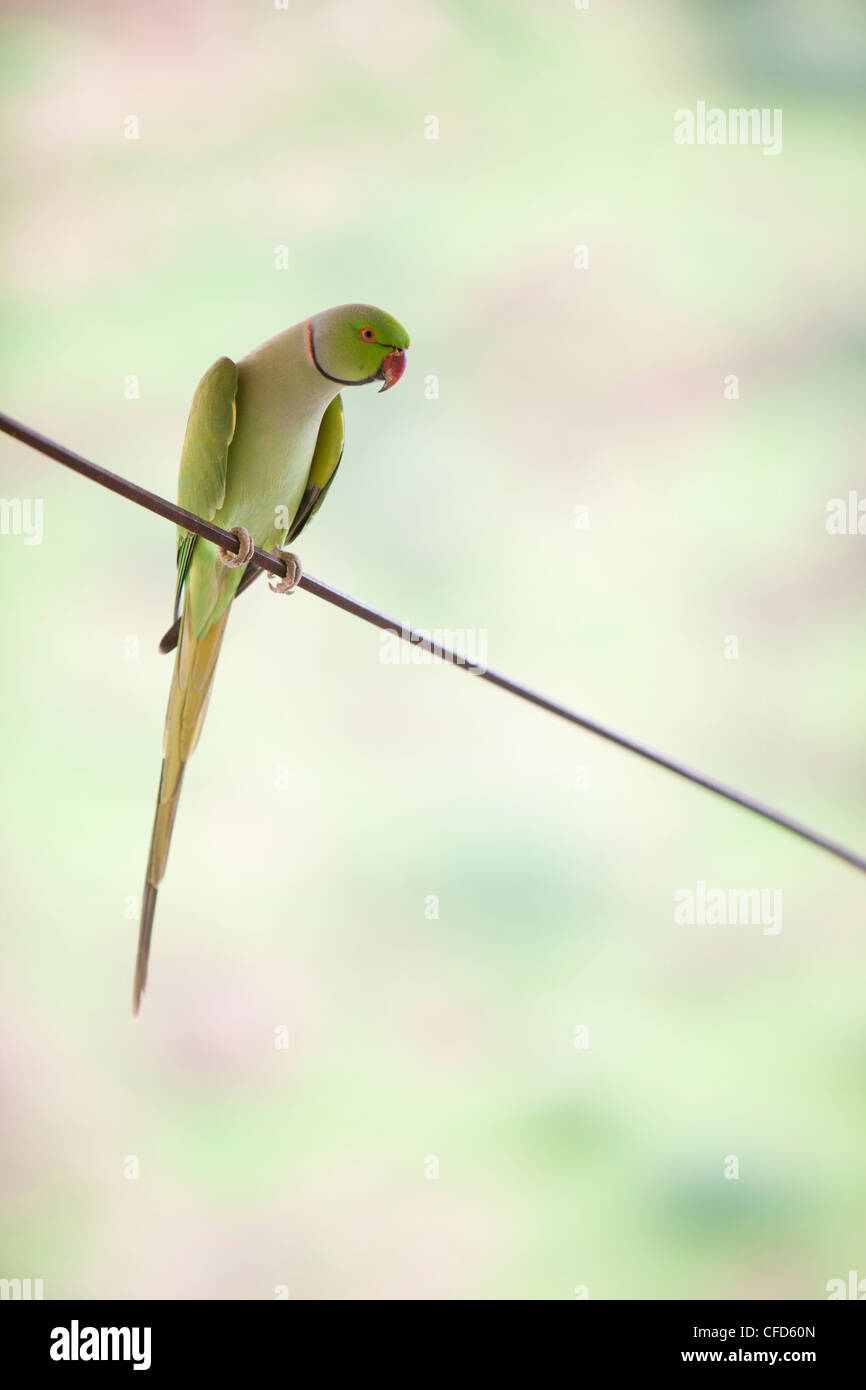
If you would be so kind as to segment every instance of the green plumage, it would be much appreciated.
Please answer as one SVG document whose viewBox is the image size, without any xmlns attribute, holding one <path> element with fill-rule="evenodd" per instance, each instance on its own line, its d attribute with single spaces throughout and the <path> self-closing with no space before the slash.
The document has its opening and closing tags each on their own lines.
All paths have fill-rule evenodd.
<svg viewBox="0 0 866 1390">
<path fill-rule="evenodd" d="M 296 538 L 321 505 L 344 451 L 341 386 L 384 380 L 383 390 L 400 378 L 409 341 L 403 327 L 382 311 L 360 303 L 328 310 L 279 334 L 236 363 L 223 356 L 208 369 L 194 393 L 181 455 L 177 501 L 182 507 L 226 529 L 244 526 L 261 549 L 272 550 Z M 137 1014 L 146 979 L 157 888 L 164 874 L 184 770 L 199 738 L 230 605 L 244 577 L 244 568 L 227 568 L 212 545 L 181 531 L 178 536 L 176 606 L 180 619 L 176 658 L 165 723 L 162 770 L 142 904 L 133 1004 Z M 171 631 L 162 644 L 165 651 L 174 645 Z"/>
</svg>

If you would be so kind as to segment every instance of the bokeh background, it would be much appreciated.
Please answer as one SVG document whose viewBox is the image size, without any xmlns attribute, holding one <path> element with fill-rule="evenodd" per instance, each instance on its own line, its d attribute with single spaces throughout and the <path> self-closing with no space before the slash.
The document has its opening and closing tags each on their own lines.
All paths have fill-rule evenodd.
<svg viewBox="0 0 866 1390">
<path fill-rule="evenodd" d="M 44 543 L 2 535 L 2 1276 L 44 1278 L 46 1297 L 537 1298 L 824 1298 L 827 1280 L 865 1270 L 866 884 L 854 871 L 752 817 L 444 666 L 384 664 L 379 634 L 306 594 L 279 600 L 258 584 L 233 614 L 201 746 L 187 778 L 157 921 L 149 991 L 138 1023 L 128 1014 L 139 894 L 150 832 L 171 663 L 156 648 L 172 613 L 174 532 L 169 525 L 3 438 L 0 495 L 44 500 Z M 865 848 L 866 537 L 827 534 L 826 502 L 866 488 L 863 470 L 863 185 L 856 166 L 866 29 L 855 0 L 574 5 L 570 0 L 314 0 L 5 6 L 3 409 L 117 471 L 172 496 L 189 399 L 204 368 L 335 302 L 379 302 L 410 328 L 410 369 L 397 391 L 346 393 L 348 448 L 337 484 L 298 549 L 309 572 L 417 625 L 475 633 L 490 663 Z M 783 108 L 783 151 L 674 145 L 673 111 L 697 104 Z M 697 885 L 784 890 L 784 928 L 675 926 L 673 893 Z"/>
</svg>

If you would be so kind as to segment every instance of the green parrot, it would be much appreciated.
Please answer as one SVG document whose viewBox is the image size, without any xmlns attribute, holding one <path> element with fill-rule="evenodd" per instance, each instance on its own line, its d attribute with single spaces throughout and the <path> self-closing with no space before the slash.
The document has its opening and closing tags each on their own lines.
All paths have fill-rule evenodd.
<svg viewBox="0 0 866 1390">
<path fill-rule="evenodd" d="M 157 890 L 164 874 L 184 769 L 198 741 L 232 600 L 260 574 L 259 567 L 247 565 L 254 546 L 278 552 L 287 540 L 294 542 L 321 504 L 341 461 L 344 435 L 341 387 L 381 381 L 384 392 L 402 377 L 409 340 L 406 330 L 386 312 L 365 304 L 348 304 L 325 310 L 275 336 L 236 362 L 223 356 L 206 371 L 194 394 L 180 460 L 178 504 L 238 535 L 238 555 L 216 547 L 181 529 L 178 534 L 175 621 L 159 645 L 162 651 L 177 650 L 165 722 L 162 769 L 142 903 L 133 996 L 133 1013 L 137 1015 L 146 982 Z M 284 594 L 295 587 L 302 573 L 295 557 L 286 553 L 287 577 L 271 587 Z"/>
</svg>

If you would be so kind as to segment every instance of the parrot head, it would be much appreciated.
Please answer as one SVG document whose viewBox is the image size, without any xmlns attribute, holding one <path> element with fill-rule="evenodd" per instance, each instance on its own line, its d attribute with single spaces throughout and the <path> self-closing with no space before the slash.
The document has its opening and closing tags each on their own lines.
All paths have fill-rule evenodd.
<svg viewBox="0 0 866 1390">
<path fill-rule="evenodd" d="M 359 385 L 382 380 L 382 392 L 399 382 L 405 368 L 405 353 L 409 346 L 409 337 L 402 325 L 382 310 L 366 304 L 347 304 L 323 311 L 306 320 L 306 337 L 308 357 L 314 368 L 322 375 L 343 385 Z"/>
</svg>

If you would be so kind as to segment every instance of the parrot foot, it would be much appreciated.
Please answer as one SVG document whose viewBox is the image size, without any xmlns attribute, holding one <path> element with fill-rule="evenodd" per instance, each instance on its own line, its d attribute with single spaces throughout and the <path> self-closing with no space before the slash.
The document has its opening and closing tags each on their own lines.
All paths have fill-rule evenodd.
<svg viewBox="0 0 866 1390">
<path fill-rule="evenodd" d="M 228 551 L 221 546 L 217 546 L 217 552 L 222 563 L 229 568 L 236 568 L 247 564 L 252 556 L 255 548 L 254 541 L 248 530 L 241 526 L 229 528 L 231 533 L 237 537 L 239 544 L 239 549 L 237 554 Z"/>
<path fill-rule="evenodd" d="M 303 573 L 301 564 L 297 556 L 290 552 L 277 549 L 273 553 L 277 557 L 285 561 L 286 567 L 286 578 L 279 578 L 274 575 L 269 575 L 269 586 L 272 592 L 282 594 L 290 594 L 297 588 Z"/>
</svg>

